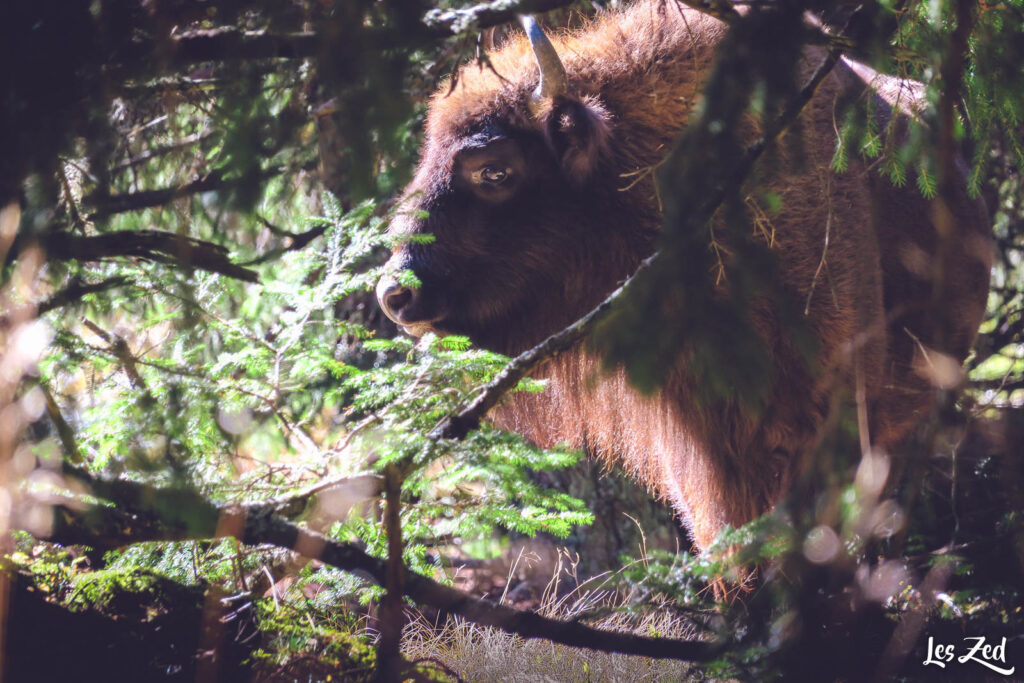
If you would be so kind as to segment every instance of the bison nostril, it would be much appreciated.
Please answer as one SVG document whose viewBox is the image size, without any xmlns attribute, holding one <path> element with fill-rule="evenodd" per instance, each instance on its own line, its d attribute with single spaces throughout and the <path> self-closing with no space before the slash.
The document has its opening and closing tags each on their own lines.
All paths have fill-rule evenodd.
<svg viewBox="0 0 1024 683">
<path fill-rule="evenodd" d="M 414 297 L 414 293 L 412 289 L 399 285 L 395 285 L 387 290 L 382 298 L 383 308 L 393 316 L 398 316 L 403 309 L 409 306 Z"/>
</svg>

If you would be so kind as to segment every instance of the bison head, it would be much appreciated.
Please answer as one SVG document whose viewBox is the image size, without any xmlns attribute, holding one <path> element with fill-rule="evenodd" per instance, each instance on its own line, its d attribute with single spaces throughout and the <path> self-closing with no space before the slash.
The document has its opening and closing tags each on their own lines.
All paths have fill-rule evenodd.
<svg viewBox="0 0 1024 683">
<path fill-rule="evenodd" d="M 433 241 L 400 240 L 377 288 L 378 301 L 387 316 L 416 336 L 428 331 L 467 335 L 481 346 L 506 353 L 518 352 L 574 320 L 611 290 L 649 250 L 650 238 L 623 229 L 623 220 L 638 225 L 638 210 L 618 188 L 624 184 L 614 171 L 610 151 L 614 121 L 597 96 L 583 92 L 586 84 L 572 84 L 551 43 L 532 19 L 524 19 L 528 40 L 511 41 L 492 61 L 494 71 L 472 65 L 462 68 L 455 88 L 446 86 L 433 98 L 427 120 L 427 137 L 420 164 L 389 230 L 397 236 L 432 235 Z M 399 283 L 398 272 L 411 270 L 420 284 L 414 287 Z"/>
</svg>

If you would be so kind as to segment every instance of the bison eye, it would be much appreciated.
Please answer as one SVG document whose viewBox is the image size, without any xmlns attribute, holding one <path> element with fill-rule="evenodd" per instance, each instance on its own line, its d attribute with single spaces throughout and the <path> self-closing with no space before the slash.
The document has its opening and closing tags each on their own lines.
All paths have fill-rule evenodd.
<svg viewBox="0 0 1024 683">
<path fill-rule="evenodd" d="M 494 166 L 486 166 L 478 172 L 478 182 L 494 185 L 499 185 L 506 181 L 511 173 L 511 169 L 506 167 Z"/>
</svg>

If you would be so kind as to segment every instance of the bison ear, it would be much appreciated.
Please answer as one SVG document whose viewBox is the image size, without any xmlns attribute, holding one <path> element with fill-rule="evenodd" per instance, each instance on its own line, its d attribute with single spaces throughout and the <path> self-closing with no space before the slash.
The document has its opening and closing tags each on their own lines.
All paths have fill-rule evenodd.
<svg viewBox="0 0 1024 683">
<path fill-rule="evenodd" d="M 602 104 L 594 98 L 588 97 L 581 100 L 561 96 L 554 103 L 547 122 L 547 134 L 553 150 L 560 159 L 566 177 L 574 184 L 581 184 L 589 180 L 597 169 L 607 150 L 611 131 L 610 116 Z"/>
</svg>

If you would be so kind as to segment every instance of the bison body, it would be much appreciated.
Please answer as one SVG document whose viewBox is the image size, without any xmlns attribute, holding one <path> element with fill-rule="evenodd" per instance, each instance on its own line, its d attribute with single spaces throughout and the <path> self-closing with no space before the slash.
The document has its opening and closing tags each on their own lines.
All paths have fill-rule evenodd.
<svg viewBox="0 0 1024 683">
<path fill-rule="evenodd" d="M 915 97 L 912 87 L 883 79 L 867 87 L 863 68 L 840 63 L 821 85 L 800 117 L 801 164 L 780 163 L 758 181 L 781 197 L 782 210 L 770 218 L 782 287 L 798 302 L 816 342 L 815 363 L 801 356 L 771 301 L 750 301 L 748 317 L 774 364 L 770 394 L 762 410 L 750 413 L 735 399 L 704 403 L 685 364 L 668 370 L 659 392 L 648 396 L 632 388 L 622 370 L 601 370 L 600 360 L 583 348 L 558 356 L 536 373 L 550 382 L 543 394 L 514 396 L 493 412 L 494 421 L 544 446 L 567 443 L 620 464 L 672 503 L 700 547 L 706 547 L 725 524 L 743 524 L 774 505 L 803 454 L 815 445 L 837 390 L 859 380 L 870 413 L 872 439 L 883 447 L 900 439 L 929 406 L 934 387 L 921 365 L 932 355 L 963 361 L 985 310 L 991 245 L 985 208 L 963 194 L 952 208 L 957 254 L 942 272 L 949 321 L 941 336 L 931 315 L 937 239 L 931 205 L 913 188 L 900 190 L 855 158 L 845 174 L 830 171 L 836 141 L 835 102 L 857 96 L 874 97 L 883 129 L 897 99 Z M 525 38 L 513 39 L 489 58 L 494 69 L 464 66 L 453 90 L 444 87 L 431 102 L 422 159 L 392 230 L 397 233 L 435 235 L 432 244 L 408 243 L 396 250 L 389 267 L 413 270 L 423 285 L 413 291 L 387 275 L 377 288 L 384 312 L 414 334 L 432 331 L 467 335 L 483 347 L 509 354 L 521 352 L 577 319 L 604 298 L 655 249 L 662 220 L 651 173 L 686 124 L 726 28 L 703 14 L 643 1 L 622 12 L 607 14 L 582 31 L 553 40 L 566 72 L 540 85 L 534 50 Z M 803 68 L 808 75 L 824 54 L 809 47 Z M 559 78 L 564 80 L 556 95 L 546 93 Z M 747 137 L 758 135 L 753 120 Z"/>
</svg>

